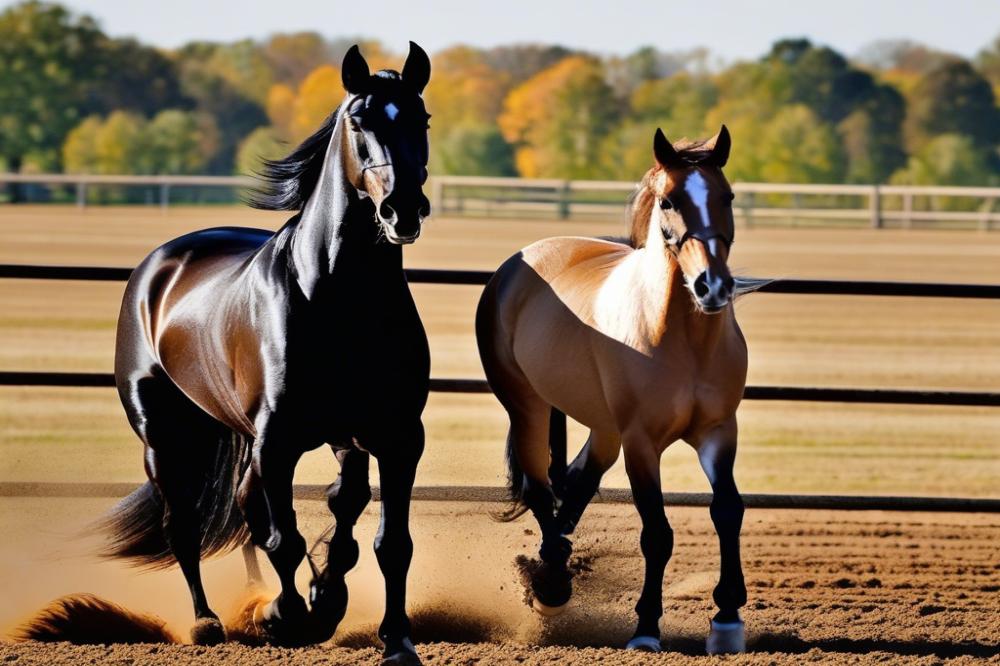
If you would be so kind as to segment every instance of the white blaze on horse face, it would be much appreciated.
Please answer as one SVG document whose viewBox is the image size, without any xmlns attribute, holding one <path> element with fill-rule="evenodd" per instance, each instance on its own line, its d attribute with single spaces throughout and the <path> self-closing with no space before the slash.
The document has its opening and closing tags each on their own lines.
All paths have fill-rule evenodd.
<svg viewBox="0 0 1000 666">
<path fill-rule="evenodd" d="M 703 176 L 699 171 L 695 170 L 686 178 L 684 185 L 684 190 L 691 201 L 698 209 L 701 219 L 701 224 L 703 229 L 711 229 L 711 221 L 708 208 L 708 185 Z"/>
<path fill-rule="evenodd" d="M 390 121 L 394 121 L 398 115 L 399 111 L 398 107 L 393 103 L 390 102 L 385 105 L 385 110 L 386 114 Z"/>
</svg>

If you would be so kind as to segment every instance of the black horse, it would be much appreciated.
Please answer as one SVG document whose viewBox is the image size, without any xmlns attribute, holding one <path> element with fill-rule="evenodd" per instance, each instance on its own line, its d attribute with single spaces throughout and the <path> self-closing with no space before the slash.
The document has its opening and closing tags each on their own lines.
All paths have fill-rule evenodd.
<svg viewBox="0 0 1000 666">
<path fill-rule="evenodd" d="M 294 644 L 324 640 L 333 634 L 348 604 L 344 574 L 356 564 L 359 552 L 351 530 L 371 497 L 368 479 L 369 456 L 376 458 L 381 480 L 381 523 L 374 549 L 385 580 L 386 610 L 379 632 L 388 662 L 418 663 L 405 610 L 406 579 L 413 548 L 408 526 L 410 492 L 425 440 L 421 418 L 429 389 L 429 352 L 426 336 L 403 272 L 401 245 L 415 241 L 431 208 L 421 189 L 426 179 L 428 118 L 421 96 L 430 74 L 430 59 L 413 42 L 401 74 L 387 69 L 372 74 L 356 46 L 349 50 L 341 67 L 346 99 L 315 134 L 284 159 L 265 165 L 265 187 L 250 202 L 261 209 L 301 210 L 276 233 L 246 228 L 218 228 L 187 234 L 156 249 L 137 267 L 126 288 L 118 326 L 115 375 L 119 393 L 133 428 L 145 444 L 145 467 L 150 481 L 127 498 L 106 519 L 112 538 L 108 553 L 149 567 L 179 563 L 190 587 L 196 618 L 192 640 L 206 644 L 225 640 L 225 630 L 206 600 L 199 572 L 200 558 L 251 542 L 266 551 L 281 581 L 281 594 L 256 614 L 260 629 L 273 643 Z M 297 529 L 292 500 L 293 471 L 303 452 L 330 444 L 342 468 L 329 493 L 329 505 L 336 520 L 325 569 L 313 575 L 310 610 L 295 587 L 294 573 L 306 554 L 306 543 Z"/>
</svg>

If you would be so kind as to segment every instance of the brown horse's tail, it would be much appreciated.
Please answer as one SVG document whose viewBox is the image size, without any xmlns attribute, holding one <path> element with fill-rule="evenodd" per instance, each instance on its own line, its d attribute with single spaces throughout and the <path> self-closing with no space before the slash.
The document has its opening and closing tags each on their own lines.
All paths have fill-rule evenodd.
<svg viewBox="0 0 1000 666">
<path fill-rule="evenodd" d="M 549 445 L 551 460 L 549 470 L 549 477 L 554 495 L 561 500 L 563 494 L 567 464 L 566 414 L 553 407 L 550 414 Z M 525 478 L 523 471 L 519 463 L 510 438 L 508 437 L 505 456 L 507 465 L 509 504 L 508 509 L 493 514 L 493 518 L 502 522 L 511 522 L 530 510 L 523 500 Z"/>
<path fill-rule="evenodd" d="M 236 500 L 237 489 L 249 462 L 250 440 L 234 432 L 220 438 L 213 450 L 206 450 L 203 457 L 184 461 L 201 484 L 195 512 L 200 519 L 201 541 L 201 553 L 203 557 L 231 550 L 249 539 L 249 531 Z M 147 482 L 121 501 L 97 523 L 97 528 L 108 535 L 108 544 L 99 554 L 104 557 L 125 559 L 138 566 L 153 568 L 166 568 L 175 564 L 175 559 L 165 538 L 163 522 L 166 507 L 160 492 L 151 482 Z"/>
</svg>

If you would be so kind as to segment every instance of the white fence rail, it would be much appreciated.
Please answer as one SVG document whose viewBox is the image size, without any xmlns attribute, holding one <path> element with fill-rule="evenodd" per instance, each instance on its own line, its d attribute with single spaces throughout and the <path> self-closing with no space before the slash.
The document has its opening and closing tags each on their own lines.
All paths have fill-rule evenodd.
<svg viewBox="0 0 1000 666">
<path fill-rule="evenodd" d="M 732 187 L 737 196 L 734 204 L 737 221 L 749 226 L 756 224 L 847 224 L 880 227 L 946 226 L 984 229 L 1000 228 L 1000 211 L 996 211 L 1000 188 L 976 187 L 737 183 Z M 432 177 L 429 184 L 433 209 L 438 215 L 484 217 L 573 218 L 622 218 L 626 198 L 635 190 L 634 182 L 449 176 Z M 238 191 L 253 187 L 256 179 L 239 176 L 222 176 L 18 174 L 0 173 L 0 191 L 9 184 L 30 184 L 73 189 L 76 204 L 82 208 L 89 204 L 88 192 L 107 187 L 150 187 L 159 189 L 155 202 L 165 209 L 170 205 L 172 188 L 225 188 Z"/>
</svg>

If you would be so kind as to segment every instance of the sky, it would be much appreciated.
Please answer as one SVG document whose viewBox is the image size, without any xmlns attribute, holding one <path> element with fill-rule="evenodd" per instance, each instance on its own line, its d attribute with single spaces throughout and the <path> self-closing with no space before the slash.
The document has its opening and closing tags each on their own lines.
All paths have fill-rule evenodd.
<svg viewBox="0 0 1000 666">
<path fill-rule="evenodd" d="M 96 17 L 106 32 L 114 36 L 134 36 L 145 42 L 170 49 L 192 40 L 230 41 L 246 37 L 261 38 L 275 32 L 314 30 L 328 37 L 361 36 L 378 38 L 392 51 L 404 52 L 409 39 L 433 52 L 457 43 L 484 47 L 521 42 L 556 43 L 604 54 L 624 54 L 648 44 L 665 51 L 679 51 L 704 46 L 726 61 L 760 57 L 778 37 L 805 36 L 850 56 L 874 40 L 906 38 L 970 58 L 1000 34 L 1000 0 L 715 0 L 485 0 L 269 0 L 265 2 L 237 0 L 66 0 L 63 4 Z M 0 0 L 0 8 L 16 3 Z"/>
</svg>

